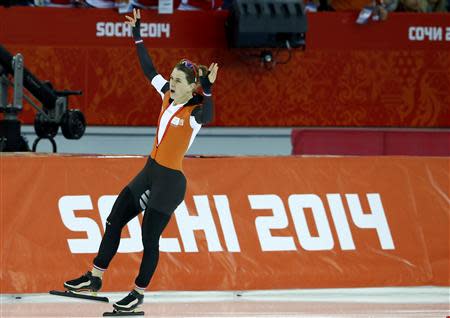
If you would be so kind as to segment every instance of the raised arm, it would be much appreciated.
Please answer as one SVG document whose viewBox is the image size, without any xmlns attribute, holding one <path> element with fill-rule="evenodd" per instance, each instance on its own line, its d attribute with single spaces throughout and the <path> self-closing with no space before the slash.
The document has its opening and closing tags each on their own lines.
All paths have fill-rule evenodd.
<svg viewBox="0 0 450 318">
<path fill-rule="evenodd" d="M 164 86 L 167 86 L 166 91 L 168 88 L 167 82 L 162 78 L 155 78 L 158 74 L 158 73 L 146 48 L 143 42 L 140 32 L 140 10 L 133 9 L 133 13 L 134 17 L 125 16 L 129 20 L 124 23 L 131 25 L 132 29 L 133 38 L 135 42 L 138 55 L 141 67 L 145 75 L 157 90 L 164 92 L 163 90 Z"/>
</svg>

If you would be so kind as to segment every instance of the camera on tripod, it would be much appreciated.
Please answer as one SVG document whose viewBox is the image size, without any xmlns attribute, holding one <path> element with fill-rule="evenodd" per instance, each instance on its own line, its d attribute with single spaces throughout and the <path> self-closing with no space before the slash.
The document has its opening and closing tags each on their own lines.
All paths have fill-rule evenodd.
<svg viewBox="0 0 450 318">
<path fill-rule="evenodd" d="M 3 119 L 0 120 L 0 151 L 29 151 L 30 149 L 26 140 L 21 134 L 21 123 L 17 115 L 22 111 L 23 105 L 23 99 L 26 99 L 31 106 L 37 110 L 34 122 L 34 127 L 37 137 L 31 150 L 35 151 L 38 143 L 41 139 L 49 139 L 53 147 L 53 152 L 56 152 L 56 143 L 53 138 L 57 135 L 60 126 L 65 139 L 80 139 L 84 134 L 86 127 L 86 121 L 84 115 L 80 110 L 67 108 L 69 103 L 68 98 L 71 95 L 81 95 L 82 91 L 71 91 L 67 90 L 59 91 L 55 90 L 49 81 L 41 81 L 25 68 L 23 56 L 19 53 L 14 56 L 2 46 L 0 44 L 0 112 L 4 114 Z M 23 93 L 25 88 L 43 105 L 37 106 L 32 99 Z M 9 86 L 13 86 L 13 103 L 8 105 L 8 90 Z M 8 76 L 13 76 L 13 82 L 11 82 Z"/>
</svg>

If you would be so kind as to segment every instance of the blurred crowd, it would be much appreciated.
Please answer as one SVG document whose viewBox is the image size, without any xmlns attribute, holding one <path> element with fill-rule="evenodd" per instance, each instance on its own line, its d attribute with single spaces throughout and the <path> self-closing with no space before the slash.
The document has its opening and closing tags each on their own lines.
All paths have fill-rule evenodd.
<svg viewBox="0 0 450 318">
<path fill-rule="evenodd" d="M 0 0 L 0 5 L 7 6 L 23 5 L 24 6 L 38 6 L 61 7 L 74 7 L 101 8 L 105 9 L 110 8 L 119 8 L 130 7 L 130 6 L 143 9 L 158 9 L 158 0 Z M 226 4 L 232 0 L 173 0 L 174 8 L 181 10 L 201 10 L 220 9 Z"/>
<path fill-rule="evenodd" d="M 367 0 L 310 0 L 306 2 L 318 7 L 318 11 L 337 11 L 358 10 L 366 6 L 370 6 L 375 7 L 379 10 L 387 12 L 419 12 L 423 13 L 430 12 L 450 12 L 450 0 L 374 0 L 371 2 Z"/>
<path fill-rule="evenodd" d="M 370 0 L 304 0 L 310 11 L 338 11 L 359 10 L 364 7 L 369 6 L 376 9 L 381 17 L 385 16 L 389 12 L 399 11 L 408 12 L 450 12 L 450 0 L 372 0 L 372 4 Z M 6 6 L 22 5 L 33 6 L 73 7 L 113 8 L 118 8 L 130 6 L 145 9 L 154 9 L 158 7 L 158 0 L 0 0 L 0 4 Z M 231 6 L 232 0 L 174 0 L 174 8 L 181 10 L 206 10 L 227 9 Z"/>
</svg>

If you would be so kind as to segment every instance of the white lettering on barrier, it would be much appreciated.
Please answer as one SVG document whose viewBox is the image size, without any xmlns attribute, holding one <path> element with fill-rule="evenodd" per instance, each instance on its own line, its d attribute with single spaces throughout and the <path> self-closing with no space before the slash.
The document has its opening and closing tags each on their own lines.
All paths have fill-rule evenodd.
<svg viewBox="0 0 450 318">
<path fill-rule="evenodd" d="M 331 250 L 335 246 L 328 217 L 322 199 L 317 194 L 291 194 L 288 199 L 288 203 L 299 244 L 305 250 L 312 251 Z M 289 223 L 283 201 L 280 197 L 274 194 L 263 195 L 248 195 L 250 205 L 253 210 L 270 210 L 272 215 L 256 216 L 255 221 L 256 230 L 262 251 L 297 251 L 293 236 L 273 236 L 270 230 L 287 228 Z M 190 215 L 185 202 L 181 203 L 174 213 L 183 246 L 183 252 L 199 252 L 195 236 L 195 231 L 204 231 L 208 251 L 213 252 L 223 251 L 208 199 L 206 195 L 193 196 L 197 215 Z M 78 239 L 67 239 L 68 245 L 72 253 L 97 253 L 101 239 L 101 232 L 96 222 L 88 217 L 75 217 L 75 210 L 93 210 L 92 200 L 88 194 L 77 196 L 64 196 L 59 200 L 58 205 L 63 224 L 70 230 L 76 232 L 86 232 L 86 238 Z M 362 229 L 375 229 L 382 249 L 389 250 L 395 249 L 393 240 L 382 204 L 380 193 L 370 193 L 366 195 L 372 213 L 363 213 L 358 194 L 345 194 L 346 199 L 352 220 L 356 226 Z M 326 194 L 327 202 L 340 245 L 342 250 L 352 250 L 356 249 L 342 199 L 340 194 Z M 229 252 L 237 252 L 241 251 L 230 208 L 228 199 L 226 195 L 212 195 L 216 208 L 226 247 Z M 143 250 L 141 236 L 141 228 L 138 216 L 127 224 L 130 237 L 121 239 L 118 252 L 123 253 L 139 252 Z M 116 195 L 106 195 L 99 198 L 98 207 L 103 229 L 105 231 L 107 218 L 117 197 Z M 181 244 L 177 238 L 166 238 L 160 237 L 160 250 L 164 252 L 182 252 Z M 311 210 L 317 232 L 317 236 L 312 236 L 306 220 L 305 209 Z"/>
<path fill-rule="evenodd" d="M 224 195 L 215 195 L 213 196 L 217 212 L 218 212 L 220 224 L 223 231 L 225 241 L 227 248 L 228 252 L 240 252 L 240 247 L 231 213 L 229 205 L 228 198 Z"/>
<path fill-rule="evenodd" d="M 176 238 L 165 238 L 161 236 L 160 238 L 159 245 L 159 250 L 163 252 L 181 252 L 181 247 L 178 239 Z"/>
<path fill-rule="evenodd" d="M 89 195 L 79 195 L 77 196 L 65 196 L 60 198 L 58 205 L 63 224 L 70 230 L 76 232 L 84 231 L 87 235 L 87 237 L 83 239 L 68 239 L 67 242 L 72 253 L 97 253 L 101 240 L 101 234 L 98 226 L 96 222 L 90 218 L 86 217 L 75 217 L 75 211 L 80 210 L 92 210 L 93 208 L 91 199 Z"/>
<path fill-rule="evenodd" d="M 96 35 L 97 37 L 101 37 L 105 36 L 104 27 L 105 29 L 105 22 L 97 22 L 96 25 Z"/>
<path fill-rule="evenodd" d="M 96 22 L 96 37 L 131 37 L 132 33 L 131 26 L 121 22 Z M 141 37 L 158 38 L 170 38 L 170 23 L 141 23 Z"/>
<path fill-rule="evenodd" d="M 341 249 L 344 250 L 355 250 L 355 246 L 352 235 L 343 204 L 340 194 L 327 194 L 326 196 L 336 230 Z"/>
<path fill-rule="evenodd" d="M 322 202 L 318 195 L 290 195 L 289 200 L 289 206 L 300 245 L 306 250 L 329 250 L 333 248 L 334 242 Z M 249 195 L 249 199 L 253 209 L 273 209 L 273 216 L 256 217 L 255 223 L 260 243 L 263 251 L 275 251 L 292 250 L 294 243 L 291 236 L 279 237 L 273 237 L 269 229 L 280 229 L 289 226 L 281 198 L 275 195 Z M 395 249 L 394 245 L 379 194 L 368 194 L 367 197 L 373 214 L 363 214 L 358 195 L 348 194 L 346 196 L 353 220 L 358 227 L 366 229 L 372 228 L 377 230 L 382 249 Z M 327 194 L 327 198 L 342 250 L 354 250 L 355 246 L 341 198 L 339 194 Z M 311 237 L 304 213 L 304 208 L 311 208 L 318 231 L 318 237 Z"/>
<path fill-rule="evenodd" d="M 445 28 L 445 37 L 443 36 L 444 32 L 444 27 L 418 26 L 411 26 L 408 30 L 408 39 L 411 41 L 450 41 L 450 34 L 449 36 L 450 28 L 448 27 Z"/>
<path fill-rule="evenodd" d="M 170 37 L 170 24 L 168 23 L 165 23 L 161 24 L 161 33 L 164 33 L 167 39 L 168 38 Z"/>
<path fill-rule="evenodd" d="M 312 194 L 304 194 L 302 195 L 291 195 L 288 200 L 291 213 L 300 245 L 306 250 L 312 251 L 325 250 L 331 250 L 334 246 L 334 242 L 328 220 L 322 201 L 319 196 Z M 310 207 L 318 232 L 318 236 L 316 237 L 311 236 L 305 214 L 305 209 Z"/>
<path fill-rule="evenodd" d="M 376 192 L 371 194 L 367 194 L 367 198 L 371 209 L 371 214 L 364 214 L 357 194 L 346 194 L 346 197 L 353 220 L 356 226 L 366 229 L 376 229 L 382 248 L 386 250 L 390 250 L 395 249 L 392 237 L 385 215 L 381 201 L 380 195 Z"/>
<path fill-rule="evenodd" d="M 248 198 L 252 209 L 267 210 L 273 210 L 273 216 L 259 216 L 254 220 L 262 250 L 265 251 L 292 251 L 296 250 L 296 246 L 292 237 L 273 236 L 270 231 L 272 229 L 282 229 L 287 228 L 288 222 L 283 203 L 280 197 L 271 193 L 270 195 L 249 195 Z"/>
<path fill-rule="evenodd" d="M 184 201 L 179 205 L 175 212 L 177 222 L 185 252 L 198 252 L 198 249 L 194 234 L 194 230 L 202 230 L 204 231 L 208 247 L 208 250 L 214 252 L 223 251 L 209 205 L 208 198 L 206 195 L 201 195 L 197 196 L 193 196 L 195 205 L 196 205 L 198 216 L 191 216 Z"/>
</svg>

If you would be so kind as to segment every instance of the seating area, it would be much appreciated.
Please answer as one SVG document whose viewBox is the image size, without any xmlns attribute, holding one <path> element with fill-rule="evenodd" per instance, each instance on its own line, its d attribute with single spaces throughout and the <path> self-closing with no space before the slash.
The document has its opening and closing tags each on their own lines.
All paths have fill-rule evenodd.
<svg viewBox="0 0 450 318">
<path fill-rule="evenodd" d="M 368 6 L 372 6 L 385 13 L 392 12 L 449 12 L 449 0 L 380 0 L 375 1 L 363 0 L 305 0 L 304 3 L 311 11 L 358 11 Z M 122 8 L 130 5 L 142 9 L 158 9 L 158 0 L 4 0 L 0 5 L 9 6 L 21 5 L 30 6 L 72 7 L 85 7 L 106 9 L 115 8 Z M 214 10 L 229 9 L 232 4 L 232 0 L 174 0 L 173 5 L 174 9 L 183 10 Z"/>
</svg>

